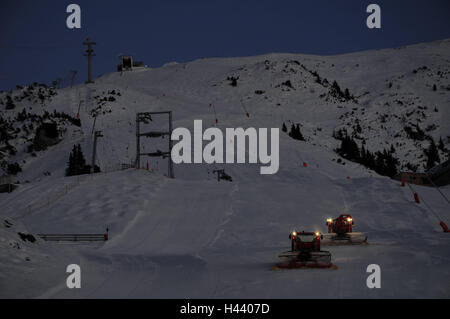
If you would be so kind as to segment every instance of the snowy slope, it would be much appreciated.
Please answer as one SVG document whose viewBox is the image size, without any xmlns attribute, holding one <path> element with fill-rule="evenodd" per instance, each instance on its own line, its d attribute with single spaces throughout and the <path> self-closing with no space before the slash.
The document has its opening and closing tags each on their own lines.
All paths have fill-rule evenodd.
<svg viewBox="0 0 450 319">
<path fill-rule="evenodd" d="M 23 151 L 29 143 L 23 138 L 12 138 L 9 143 L 17 149 L 17 155 L 13 156 L 6 152 L 5 161 L 20 163 L 25 173 L 17 175 L 22 182 L 39 178 L 47 171 L 61 175 L 73 142 L 81 143 L 89 160 L 92 144 L 93 113 L 98 115 L 94 128 L 104 131 L 106 142 L 99 145 L 99 158 L 103 166 L 133 161 L 135 154 L 135 112 L 172 109 L 176 126 L 192 127 L 193 119 L 203 119 L 205 126 L 214 124 L 216 116 L 220 127 L 250 126 L 259 127 L 281 127 L 283 121 L 289 128 L 290 122 L 299 123 L 307 141 L 333 150 L 340 143 L 332 137 L 333 131 L 345 127 L 351 134 L 359 123 L 362 132 L 355 135 L 359 144 L 366 142 L 366 148 L 374 152 L 395 146 L 395 155 L 400 161 L 399 170 L 409 163 L 422 172 L 426 161 L 424 150 L 429 146 L 429 139 L 415 140 L 408 138 L 405 127 L 415 128 L 416 124 L 437 143 L 440 137 L 448 147 L 450 132 L 449 115 L 450 89 L 449 40 L 407 47 L 326 57 L 285 54 L 273 54 L 255 57 L 220 59 L 203 59 L 181 64 L 170 64 L 158 69 L 142 69 L 136 72 L 112 73 L 97 79 L 95 85 L 62 89 L 42 102 L 37 98 L 22 98 L 28 88 L 0 94 L 1 102 L 6 104 L 6 95 L 12 96 L 16 106 L 14 110 L 0 109 L 3 118 L 13 121 L 16 130 L 28 123 L 15 120 L 18 113 L 25 109 L 28 113 L 41 115 L 45 112 L 62 112 L 75 117 L 80 106 L 81 129 L 59 119 L 61 129 L 67 130 L 62 136 L 63 142 L 53 148 L 56 152 L 36 152 L 37 158 Z M 331 83 L 336 80 L 343 91 L 346 87 L 356 100 L 341 100 L 330 95 Z M 238 77 L 236 88 L 230 85 L 229 77 Z M 26 135 L 23 130 L 18 135 L 32 139 L 32 132 Z M 445 160 L 449 156 L 440 150 L 440 159 Z M 35 88 L 32 96 L 39 96 Z M 102 101 L 112 97 L 114 101 Z M 317 75 L 322 83 L 317 84 Z M 247 111 L 251 118 L 245 117 Z M 44 163 L 48 163 L 48 171 Z"/>
<path fill-rule="evenodd" d="M 59 283 L 50 289 L 35 289 L 35 297 L 180 297 L 237 297 L 287 298 L 298 297 L 386 297 L 390 298 L 449 297 L 449 237 L 441 232 L 437 223 L 426 209 L 413 203 L 411 193 L 385 178 L 359 177 L 350 179 L 326 176 L 317 169 L 298 169 L 291 178 L 276 178 L 255 182 L 219 183 L 214 181 L 170 180 L 141 171 L 127 171 L 98 176 L 94 182 L 87 181 L 84 188 L 74 189 L 70 195 L 48 209 L 24 218 L 31 231 L 37 233 L 42 231 L 57 232 L 63 229 L 69 232 L 100 232 L 109 225 L 112 239 L 102 246 L 72 245 L 61 244 L 57 256 L 67 263 L 58 261 L 59 269 L 47 279 Z M 368 234 L 371 244 L 363 247 L 331 247 L 334 262 L 339 270 L 324 270 L 272 271 L 271 266 L 276 262 L 278 253 L 288 248 L 287 234 L 290 229 L 324 229 L 324 219 L 343 210 L 352 212 L 357 224 L 357 229 Z M 74 291 L 65 288 L 65 267 L 69 261 L 80 264 L 83 271 L 82 289 Z M 367 264 L 378 263 L 382 268 L 382 289 L 375 291 L 367 289 L 365 285 Z M 425 188 L 418 191 L 441 213 L 448 212 L 447 205 L 435 192 Z M 5 296 L 13 286 L 13 282 L 7 282 Z M 39 277 L 45 272 L 36 268 L 34 274 Z M 450 188 L 445 188 L 446 195 L 450 195 Z"/>
<path fill-rule="evenodd" d="M 3 118 L 14 119 L 24 106 L 37 114 L 56 111 L 75 116 L 81 101 L 79 128 L 62 119 L 57 123 L 66 130 L 60 143 L 32 156 L 24 150 L 30 141 L 20 137 L 10 140 L 17 150 L 17 155 L 7 155 L 7 161 L 21 162 L 23 171 L 16 176 L 22 185 L 12 194 L 0 194 L 1 216 L 27 228 L 30 233 L 101 233 L 109 226 L 111 240 L 103 244 L 27 244 L 31 261 L 8 246 L 9 241 L 20 241 L 15 230 L 1 228 L 0 297 L 167 297 L 306 298 L 385 297 L 389 298 L 450 297 L 450 236 L 442 233 L 437 219 L 426 206 L 414 204 L 410 190 L 355 163 L 337 164 L 334 149 L 340 144 L 331 136 L 334 130 L 346 126 L 350 132 L 358 119 L 362 130 L 361 137 L 372 152 L 394 145 L 401 164 L 412 163 L 422 170 L 425 159 L 421 157 L 429 142 L 408 139 L 403 129 L 405 125 L 419 123 L 423 129 L 435 124 L 427 133 L 437 141 L 441 136 L 449 146 L 450 126 L 449 101 L 450 39 L 403 48 L 327 57 L 286 54 L 273 54 L 248 58 L 204 59 L 182 64 L 172 63 L 161 68 L 109 74 L 97 79 L 94 85 L 62 89 L 45 102 L 17 101 L 15 110 L 1 110 Z M 188 164 L 175 165 L 175 180 L 164 177 L 167 167 L 164 160 L 148 160 L 151 171 L 139 170 L 115 171 L 82 178 L 63 176 L 72 144 L 80 143 L 88 160 L 92 143 L 93 112 L 98 113 L 94 128 L 104 133 L 98 144 L 98 163 L 105 172 L 122 163 L 131 163 L 135 156 L 135 112 L 173 110 L 175 127 L 192 128 L 194 119 L 202 119 L 204 128 L 214 126 L 217 117 L 217 127 L 281 127 L 282 123 L 299 123 L 307 142 L 299 142 L 280 132 L 280 171 L 272 176 L 259 175 L 259 165 L 228 164 L 224 165 Z M 293 228 L 325 231 L 324 220 L 344 212 L 352 213 L 358 230 L 367 233 L 371 244 L 363 247 L 331 247 L 332 258 L 339 270 L 271 271 L 277 255 L 289 247 L 288 234 Z M 448 203 L 433 189 L 416 187 L 421 197 L 450 225 Z M 65 267 L 70 263 L 79 263 L 82 269 L 82 289 L 70 290 L 65 287 Z M 374 262 L 382 268 L 382 289 L 372 291 L 366 287 L 366 267 Z M 349 89 L 356 99 L 343 100 L 333 96 L 323 78 Z M 164 149 L 168 141 L 143 140 L 143 151 Z M 217 182 L 211 170 L 224 167 L 234 182 Z M 155 118 L 151 128 L 163 128 L 166 123 Z M 238 77 L 237 86 L 230 85 L 229 77 Z M 450 187 L 441 189 L 450 198 Z M 16 287 L 28 287 L 26 294 Z"/>
</svg>

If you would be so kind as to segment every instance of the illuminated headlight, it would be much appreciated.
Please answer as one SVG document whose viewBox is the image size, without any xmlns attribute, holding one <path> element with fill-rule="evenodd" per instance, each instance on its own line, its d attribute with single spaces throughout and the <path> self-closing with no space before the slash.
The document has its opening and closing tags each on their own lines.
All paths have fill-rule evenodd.
<svg viewBox="0 0 450 319">
<path fill-rule="evenodd" d="M 315 234 L 318 238 L 320 236 L 320 232 L 316 231 Z"/>
<path fill-rule="evenodd" d="M 327 221 L 327 223 L 332 223 L 332 219 L 330 218 L 328 218 Z"/>
<path fill-rule="evenodd" d="M 296 237 L 297 236 L 297 232 L 295 231 L 293 231 L 292 234 L 293 237 Z"/>
<path fill-rule="evenodd" d="M 352 218 L 348 218 L 347 220 L 350 224 L 352 222 Z"/>
</svg>

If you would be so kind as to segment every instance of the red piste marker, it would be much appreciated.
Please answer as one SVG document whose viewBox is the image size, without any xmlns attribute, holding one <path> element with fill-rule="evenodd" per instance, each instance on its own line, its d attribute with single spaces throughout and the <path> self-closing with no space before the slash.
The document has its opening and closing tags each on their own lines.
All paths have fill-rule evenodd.
<svg viewBox="0 0 450 319">
<path fill-rule="evenodd" d="M 419 204 L 420 204 L 420 200 L 419 197 L 417 193 L 414 193 L 414 198 L 416 203 Z"/>
</svg>

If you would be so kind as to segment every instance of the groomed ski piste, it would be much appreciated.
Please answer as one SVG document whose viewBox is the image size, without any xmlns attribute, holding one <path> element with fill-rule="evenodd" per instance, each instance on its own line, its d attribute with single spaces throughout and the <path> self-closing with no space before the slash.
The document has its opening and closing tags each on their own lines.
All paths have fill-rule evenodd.
<svg viewBox="0 0 450 319">
<path fill-rule="evenodd" d="M 33 157 L 23 151 L 25 144 L 17 140 L 15 161 L 26 160 L 16 178 L 21 186 L 13 192 L 0 194 L 0 297 L 5 298 L 450 298 L 450 235 L 442 232 L 437 218 L 424 203 L 417 204 L 409 189 L 360 165 L 341 159 L 346 165 L 337 162 L 339 156 L 333 151 L 340 143 L 331 137 L 334 129 L 345 127 L 352 114 L 361 121 L 369 150 L 380 150 L 397 141 L 405 143 L 396 147 L 400 161 L 423 165 L 421 144 L 401 134 L 403 124 L 395 118 L 417 109 L 417 104 L 427 106 L 426 119 L 422 119 L 421 127 L 434 124 L 438 127 L 428 133 L 436 140 L 450 136 L 450 39 L 402 48 L 371 51 L 328 57 L 293 54 L 273 54 L 255 57 L 202 59 L 187 63 L 172 63 L 160 68 L 102 75 L 92 84 L 57 90 L 57 95 L 45 105 L 24 103 L 31 112 L 55 111 L 76 115 L 80 99 L 85 101 L 80 110 L 81 128 L 69 125 L 62 141 Z M 174 164 L 175 179 L 166 178 L 167 159 L 148 159 L 150 169 L 109 170 L 105 168 L 133 161 L 135 156 L 135 124 L 136 112 L 173 111 L 174 127 L 186 127 L 192 131 L 194 120 L 203 120 L 203 127 L 234 128 L 241 127 L 270 128 L 299 122 L 306 141 L 294 140 L 280 130 L 280 168 L 276 175 L 259 175 L 260 164 Z M 365 232 L 370 245 L 322 247 L 331 252 L 336 269 L 272 270 L 280 253 L 289 249 L 288 235 L 293 229 L 326 232 L 326 219 L 344 213 L 352 214 L 356 231 Z M 74 144 L 80 143 L 88 162 L 91 155 L 93 118 L 88 111 L 97 107 L 95 97 L 111 90 L 121 91 L 115 102 L 105 103 L 94 127 L 105 135 L 98 140 L 98 163 L 103 172 L 89 176 L 64 177 L 69 154 Z M 109 241 L 92 243 L 53 243 L 40 240 L 36 233 L 102 233 L 109 227 Z M 419 195 L 446 223 L 450 225 L 450 206 L 434 188 L 412 185 Z M 350 90 L 359 102 L 324 100 L 329 89 L 315 82 L 315 78 L 306 68 Z M 81 268 L 81 289 L 67 289 L 66 266 L 77 263 Z M 381 289 L 369 289 L 366 284 L 370 263 L 381 266 Z M 234 180 L 218 182 L 212 171 L 222 167 Z M 162 151 L 168 141 L 142 140 L 143 147 L 149 151 L 156 142 Z M 4 117 L 13 117 L 24 108 L 20 104 L 13 110 L 1 109 Z M 21 240 L 18 232 L 36 235 L 37 242 Z M 391 101 L 421 100 L 405 107 Z M 389 122 L 379 122 L 378 113 L 389 113 Z M 239 76 L 236 88 L 226 78 Z M 440 189 L 450 198 L 450 186 Z M 438 92 L 431 90 L 433 83 L 438 83 Z M 154 120 L 162 128 L 167 122 Z M 426 65 L 428 70 L 412 71 Z M 291 85 L 278 85 L 289 80 Z"/>
</svg>

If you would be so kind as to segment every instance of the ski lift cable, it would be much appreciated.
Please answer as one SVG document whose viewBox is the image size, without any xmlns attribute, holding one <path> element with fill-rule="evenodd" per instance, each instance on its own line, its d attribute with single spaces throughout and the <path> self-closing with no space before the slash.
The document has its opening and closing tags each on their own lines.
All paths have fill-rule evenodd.
<svg viewBox="0 0 450 319">
<path fill-rule="evenodd" d="M 214 114 L 215 119 L 215 123 L 218 124 L 218 120 L 215 106 L 215 101 L 209 104 L 210 109 L 212 107 Z"/>
<path fill-rule="evenodd" d="M 101 144 L 100 145 L 101 152 L 97 151 L 96 154 L 98 164 L 99 162 L 99 167 L 101 167 L 102 160 L 101 159 L 101 154 L 106 154 L 105 150 L 106 148 L 105 143 L 99 143 L 99 140 L 98 140 L 97 145 Z M 104 128 L 103 123 L 103 118 L 101 118 L 100 124 L 102 129 Z M 92 164 L 94 165 L 93 170 L 95 167 L 95 163 Z"/>
<path fill-rule="evenodd" d="M 211 105 L 213 109 L 215 117 L 216 119 L 217 117 L 217 115 L 215 105 L 213 102 Z"/>
<path fill-rule="evenodd" d="M 28 50 L 33 49 L 38 49 L 42 50 L 51 49 L 79 49 L 79 46 L 67 46 L 47 45 L 4 45 L 0 44 L 0 49 L 11 49 L 15 50 L 20 49 Z"/>
<path fill-rule="evenodd" d="M 247 109 L 244 104 L 242 99 L 240 99 L 240 102 L 241 106 L 243 109 L 247 117 L 250 117 L 249 113 Z"/>
<path fill-rule="evenodd" d="M 240 100 L 240 103 L 245 112 L 247 112 L 247 110 L 243 102 L 242 97 Z"/>
</svg>

